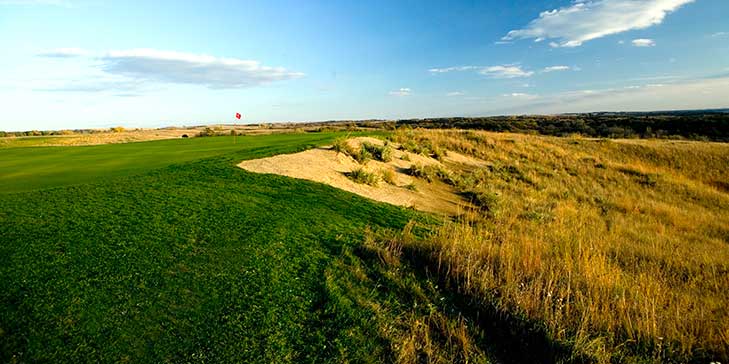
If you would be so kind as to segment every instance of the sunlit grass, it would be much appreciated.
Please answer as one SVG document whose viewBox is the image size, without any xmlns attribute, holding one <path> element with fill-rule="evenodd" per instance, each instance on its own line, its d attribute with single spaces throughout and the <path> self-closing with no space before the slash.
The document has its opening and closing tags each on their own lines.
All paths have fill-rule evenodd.
<svg viewBox="0 0 729 364">
<path fill-rule="evenodd" d="M 614 141 L 474 132 L 412 131 L 397 133 L 392 140 L 410 146 L 422 145 L 465 153 L 485 160 L 490 167 L 471 171 L 460 170 L 457 184 L 478 206 L 498 206 L 498 214 L 473 211 L 459 222 L 447 223 L 425 239 L 409 239 L 404 248 L 425 253 L 433 267 L 453 281 L 460 292 L 544 327 L 551 340 L 570 344 L 576 354 L 587 355 L 600 362 L 635 360 L 639 357 L 652 361 L 727 358 L 729 345 L 729 197 L 719 181 L 729 181 L 729 145 L 716 143 L 656 141 Z M 435 178 L 419 169 L 413 175 Z"/>
</svg>

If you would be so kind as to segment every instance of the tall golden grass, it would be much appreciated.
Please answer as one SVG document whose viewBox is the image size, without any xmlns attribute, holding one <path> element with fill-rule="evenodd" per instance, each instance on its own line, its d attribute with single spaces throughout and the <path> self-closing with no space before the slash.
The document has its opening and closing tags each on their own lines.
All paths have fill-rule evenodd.
<svg viewBox="0 0 729 364">
<path fill-rule="evenodd" d="M 450 165 L 458 189 L 497 197 L 487 211 L 472 211 L 457 222 L 446 222 L 425 238 L 402 239 L 402 248 L 427 257 L 429 266 L 454 283 L 460 293 L 541 326 L 552 341 L 568 344 L 575 354 L 603 363 L 639 361 L 660 362 L 729 359 L 729 181 L 729 145 L 718 143 L 648 140 L 607 140 L 478 132 L 409 130 L 395 133 L 395 142 L 463 153 L 482 159 L 488 166 L 476 169 Z"/>
</svg>

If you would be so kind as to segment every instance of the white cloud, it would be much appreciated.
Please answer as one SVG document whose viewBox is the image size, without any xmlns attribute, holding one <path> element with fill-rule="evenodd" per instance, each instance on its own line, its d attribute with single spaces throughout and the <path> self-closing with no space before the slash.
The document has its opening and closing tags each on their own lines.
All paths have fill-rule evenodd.
<svg viewBox="0 0 729 364">
<path fill-rule="evenodd" d="M 516 65 L 500 65 L 498 66 L 464 66 L 441 68 L 435 68 L 429 69 L 430 73 L 436 74 L 461 71 L 475 71 L 479 74 L 492 78 L 505 78 L 507 79 L 511 78 L 528 77 L 532 76 L 534 72 L 525 70 Z"/>
<path fill-rule="evenodd" d="M 655 41 L 651 39 L 635 39 L 631 41 L 632 45 L 636 47 L 651 47 L 655 46 Z"/>
<path fill-rule="evenodd" d="M 559 65 L 561 66 L 555 66 L 545 67 L 542 72 L 546 73 L 553 72 L 562 71 L 566 71 L 571 69 L 571 67 L 567 66 Z"/>
<path fill-rule="evenodd" d="M 475 70 L 483 68 L 484 67 L 474 66 L 460 66 L 456 67 L 438 68 L 434 68 L 427 70 L 431 73 L 437 74 L 440 73 L 445 73 L 457 71 L 462 71 Z"/>
<path fill-rule="evenodd" d="M 396 96 L 410 96 L 412 90 L 409 88 L 400 88 L 400 89 L 392 91 L 389 92 L 389 95 Z"/>
<path fill-rule="evenodd" d="M 721 37 L 728 36 L 729 34 L 729 32 L 725 32 L 721 31 L 723 32 L 718 32 L 711 34 L 711 37 Z"/>
<path fill-rule="evenodd" d="M 531 71 L 524 71 L 521 67 L 513 65 L 509 65 L 507 66 L 494 66 L 482 68 L 478 73 L 492 78 L 512 78 L 529 77 L 535 73 Z"/>
<path fill-rule="evenodd" d="M 124 85 L 124 89 L 146 83 L 166 83 L 199 85 L 214 89 L 232 89 L 250 87 L 277 81 L 288 80 L 303 77 L 303 73 L 290 71 L 281 67 L 272 67 L 261 65 L 258 61 L 229 58 L 220 58 L 212 56 L 151 49 L 139 49 L 112 51 L 100 54 L 76 48 L 60 48 L 41 53 L 37 56 L 59 58 L 83 57 L 96 61 L 89 65 L 92 71 L 102 71 L 102 78 L 90 71 L 89 80 L 76 80 L 68 82 L 65 86 L 52 87 L 56 90 L 83 91 L 83 90 L 96 91 L 102 89 L 119 89 L 118 85 Z M 110 77 L 114 82 L 106 81 Z"/>
<path fill-rule="evenodd" d="M 303 73 L 290 71 L 281 67 L 262 66 L 258 61 L 229 58 L 217 58 L 212 56 L 151 49 L 132 49 L 134 50 L 112 51 L 99 58 L 103 63 L 102 68 L 106 73 L 125 76 L 135 79 L 149 80 L 166 83 L 192 84 L 203 85 L 212 89 L 228 89 L 249 87 L 277 81 L 293 79 L 303 77 Z"/>
<path fill-rule="evenodd" d="M 446 93 L 446 96 L 450 97 L 461 96 L 465 95 L 465 93 L 460 91 L 453 91 L 455 92 L 450 92 Z"/>
<path fill-rule="evenodd" d="M 516 93 L 503 94 L 502 96 L 504 97 L 515 98 L 523 100 L 532 100 L 538 98 L 538 96 L 533 94 L 514 92 Z"/>
<path fill-rule="evenodd" d="M 525 28 L 510 31 L 502 40 L 507 41 L 532 38 L 536 41 L 541 41 L 545 39 L 556 39 L 560 42 L 551 42 L 550 45 L 561 47 L 577 47 L 587 41 L 635 29 L 642 29 L 662 23 L 667 14 L 672 12 L 685 5 L 695 0 L 576 0 L 572 5 L 558 9 L 542 12 L 539 17 L 531 21 Z"/>
<path fill-rule="evenodd" d="M 91 54 L 87 51 L 79 48 L 55 48 L 57 49 L 52 49 L 40 52 L 36 55 L 42 57 L 59 58 L 68 58 L 84 56 Z"/>
</svg>

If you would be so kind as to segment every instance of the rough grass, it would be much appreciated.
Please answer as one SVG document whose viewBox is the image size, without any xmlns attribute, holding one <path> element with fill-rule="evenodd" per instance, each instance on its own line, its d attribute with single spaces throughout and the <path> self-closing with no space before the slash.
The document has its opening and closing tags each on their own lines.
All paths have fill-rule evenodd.
<svg viewBox="0 0 729 364">
<path fill-rule="evenodd" d="M 361 144 L 361 148 L 367 153 L 372 156 L 373 159 L 383 162 L 390 162 L 392 159 L 392 149 L 388 146 L 383 146 L 375 145 L 371 143 L 366 142 Z"/>
<path fill-rule="evenodd" d="M 378 184 L 381 178 L 376 173 L 368 171 L 361 167 L 359 167 L 350 172 L 346 173 L 346 176 L 356 183 L 365 184 L 374 186 Z"/>
<path fill-rule="evenodd" d="M 529 332 L 544 332 L 545 341 L 570 348 L 555 361 L 635 362 L 728 361 L 729 350 L 729 196 L 718 181 L 729 181 L 729 144 L 661 141 L 613 141 L 474 132 L 408 131 L 397 133 L 392 139 L 412 149 L 422 145 L 456 151 L 484 159 L 490 168 L 459 172 L 456 185 L 487 211 L 498 205 L 498 214 L 475 211 L 457 222 L 448 222 L 424 239 L 405 239 L 401 248 L 422 258 L 427 266 L 453 285 L 454 290 L 481 304 L 474 310 L 497 311 L 496 317 L 512 317 L 524 322 Z M 411 174 L 425 178 L 435 178 L 432 173 L 417 167 Z"/>
<path fill-rule="evenodd" d="M 397 185 L 396 176 L 394 171 L 390 169 L 385 169 L 381 171 L 382 179 L 387 183 L 391 185 Z"/>
</svg>

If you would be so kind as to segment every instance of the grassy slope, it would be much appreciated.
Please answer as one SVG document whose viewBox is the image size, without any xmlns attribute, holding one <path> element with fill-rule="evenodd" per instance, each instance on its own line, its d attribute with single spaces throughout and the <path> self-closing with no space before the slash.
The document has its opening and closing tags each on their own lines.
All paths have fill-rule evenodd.
<svg viewBox="0 0 729 364">
<path fill-rule="evenodd" d="M 418 257 L 418 263 L 431 268 L 476 302 L 482 302 L 478 309 L 498 311 L 496 316 L 524 320 L 546 335 L 548 341 L 569 346 L 577 363 L 591 359 L 598 362 L 725 362 L 729 356 L 729 291 L 729 183 L 729 145 L 721 143 L 581 139 L 478 132 L 414 131 L 396 133 L 396 141 L 468 153 L 487 161 L 487 168 L 456 172 L 448 178 L 456 187 L 474 198 L 485 210 L 454 224 L 445 224 L 427 239 L 408 239 L 398 248 Z M 523 339 L 516 334 L 512 341 Z M 534 332 L 528 329 L 518 334 Z"/>
<path fill-rule="evenodd" d="M 389 356 L 388 337 L 378 331 L 377 322 L 391 324 L 386 315 L 402 310 L 397 295 L 417 303 L 402 287 L 390 290 L 388 282 L 380 282 L 353 253 L 365 226 L 400 228 L 413 216 L 407 211 L 361 198 L 323 185 L 276 176 L 250 174 L 233 166 L 240 160 L 299 150 L 307 145 L 329 141 L 333 134 L 303 134 L 239 138 L 239 146 L 231 146 L 229 137 L 61 149 L 51 148 L 2 151 L 3 171 L 19 172 L 27 166 L 25 177 L 2 175 L 4 191 L 73 184 L 69 186 L 1 195 L 0 206 L 0 362 L 339 362 L 346 360 L 377 362 Z M 378 316 L 353 301 L 354 289 L 383 309 Z M 355 283 L 339 284 L 338 277 L 351 277 L 351 267 L 358 267 Z M 417 287 L 424 302 L 438 297 Z M 132 174 L 110 180 L 109 175 Z"/>
</svg>

